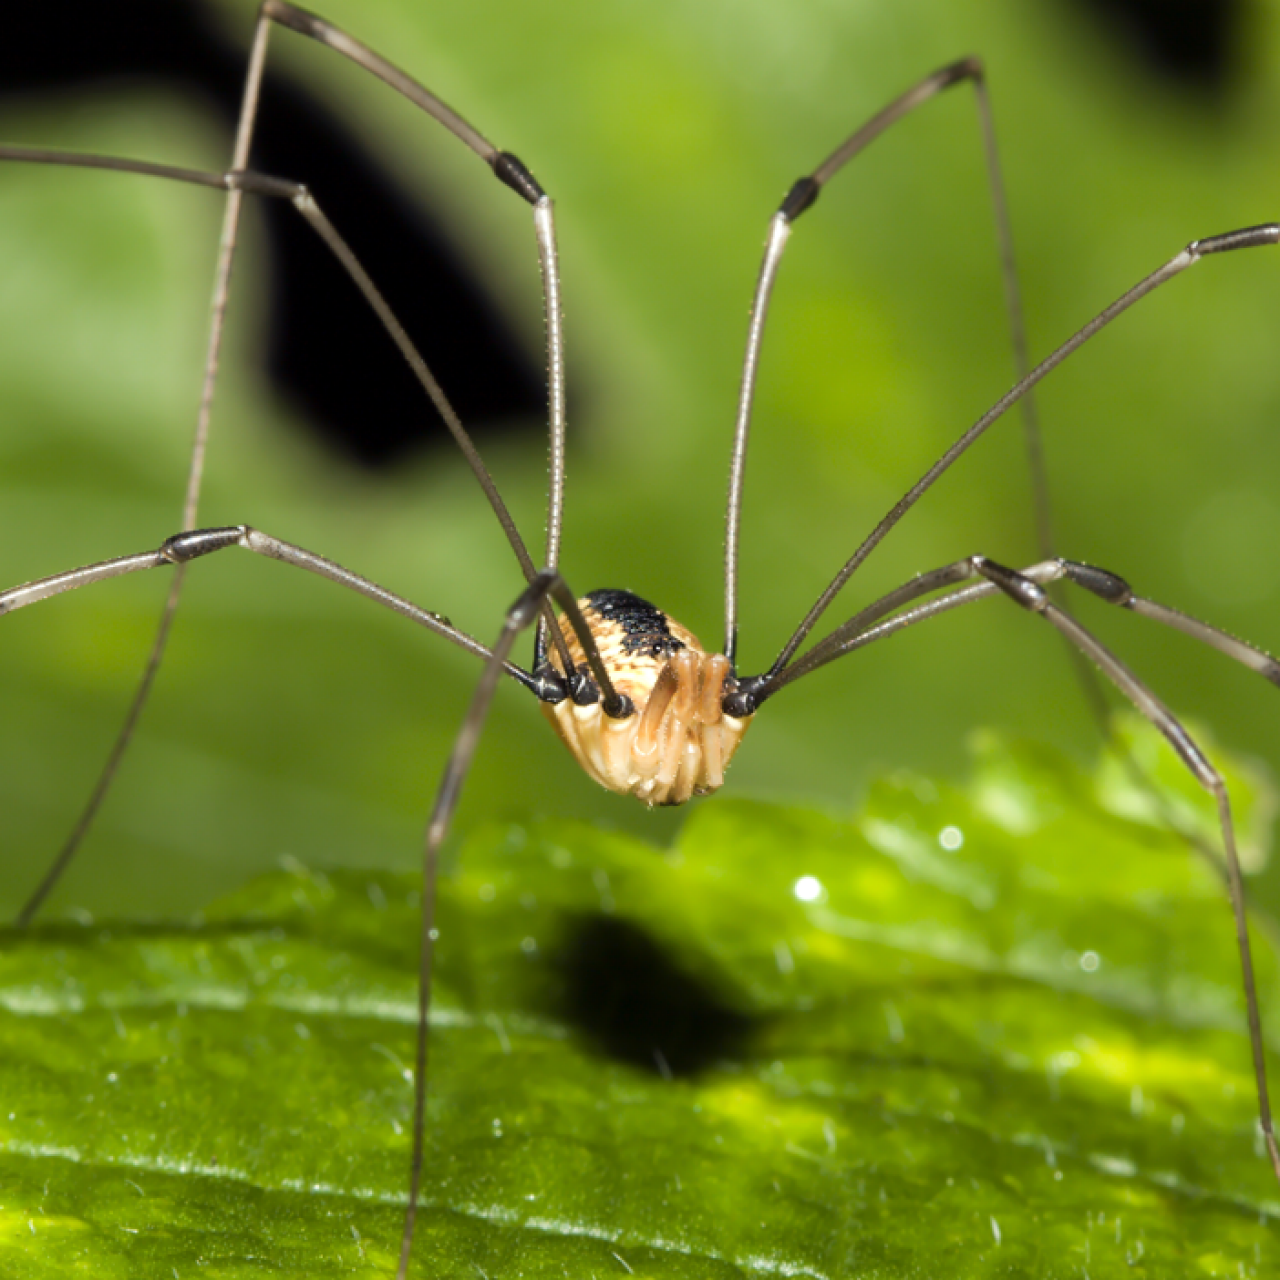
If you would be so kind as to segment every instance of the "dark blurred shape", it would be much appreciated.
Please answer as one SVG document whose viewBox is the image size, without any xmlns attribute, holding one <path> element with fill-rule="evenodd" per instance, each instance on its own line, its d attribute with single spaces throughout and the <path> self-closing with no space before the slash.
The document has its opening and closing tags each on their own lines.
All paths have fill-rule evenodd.
<svg viewBox="0 0 1280 1280">
<path fill-rule="evenodd" d="M 575 922 L 556 964 L 564 973 L 564 1007 L 556 1011 L 609 1057 L 660 1074 L 678 1077 L 695 1075 L 721 1061 L 740 1058 L 746 1050 L 755 1021 L 732 1008 L 704 982 L 682 971 L 656 942 L 635 925 L 611 916 L 592 916 Z"/>
<path fill-rule="evenodd" d="M 546 384 L 539 354 L 528 353 L 443 235 L 374 162 L 320 100 L 286 79 L 272 75 L 270 58 L 252 160 L 255 168 L 305 183 L 383 291 L 468 427 L 479 438 L 507 428 L 543 430 Z M 451 444 L 438 417 L 386 334 L 321 242 L 289 205 L 265 201 L 272 280 L 268 371 L 331 448 L 367 469 L 390 468 L 429 445 Z M 17 5 L 0 44 L 0 95 L 54 94 L 88 86 L 173 89 L 212 105 L 226 120 L 229 157 L 251 29 L 247 23 L 239 45 L 228 45 L 220 28 L 195 0 L 125 0 L 121 4 Z M 457 146 L 434 123 L 423 117 L 424 145 Z M 530 236 L 528 290 L 538 288 L 536 257 Z M 494 200 L 515 198 L 494 184 Z M 299 38 L 276 30 L 274 42 Z"/>
<path fill-rule="evenodd" d="M 1107 26 L 1133 56 L 1141 60 L 1147 68 L 1186 89 L 1216 101 L 1228 95 L 1245 42 L 1249 0 L 1068 0 L 1069 5 L 1087 11 Z"/>
</svg>

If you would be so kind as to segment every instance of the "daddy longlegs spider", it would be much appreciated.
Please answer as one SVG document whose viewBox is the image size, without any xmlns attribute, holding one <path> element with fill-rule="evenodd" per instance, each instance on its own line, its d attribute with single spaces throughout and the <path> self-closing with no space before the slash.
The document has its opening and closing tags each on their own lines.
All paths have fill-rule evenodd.
<svg viewBox="0 0 1280 1280">
<path fill-rule="evenodd" d="M 1272 1164 L 1280 1178 L 1280 1153 L 1272 1136 L 1259 1017 L 1252 985 L 1243 898 L 1227 796 L 1194 740 L 1141 681 L 1065 612 L 1045 589 L 1063 581 L 1186 633 L 1279 684 L 1280 668 L 1262 651 L 1130 591 L 1112 572 L 1049 556 L 1018 571 L 976 554 L 927 572 L 855 613 L 816 645 L 803 646 L 834 597 L 899 519 L 968 446 L 1058 364 L 1114 317 L 1201 257 L 1280 242 L 1280 227 L 1270 224 L 1203 238 L 1137 285 L 1028 374 L 941 457 L 861 544 L 770 667 L 758 675 L 737 676 L 737 565 L 742 483 L 757 364 L 774 276 L 793 225 L 854 155 L 898 120 L 957 83 L 977 91 L 1014 318 L 1015 344 L 1020 343 L 1019 306 L 980 63 L 965 59 L 926 78 L 849 137 L 819 168 L 795 184 L 773 221 L 753 308 L 737 421 L 727 520 L 724 657 L 696 658 L 692 640 L 651 607 L 626 595 L 595 596 L 589 605 L 575 601 L 556 571 L 563 489 L 564 392 L 555 232 L 550 202 L 522 162 L 497 150 L 424 88 L 340 30 L 282 0 L 266 0 L 258 26 L 235 153 L 224 175 L 6 146 L 0 156 L 11 161 L 116 169 L 229 190 L 204 399 L 183 531 L 165 540 L 159 548 L 74 569 L 0 594 L 0 613 L 144 567 L 176 566 L 169 618 L 188 562 L 235 545 L 304 568 L 379 601 L 485 660 L 477 691 L 443 778 L 428 832 L 412 1182 L 399 1273 L 407 1273 L 421 1170 L 434 889 L 438 855 L 483 726 L 488 703 L 504 672 L 535 694 L 590 773 L 616 790 L 629 791 L 648 803 L 678 803 L 719 787 L 726 762 L 760 704 L 790 683 L 849 652 L 984 597 L 1003 596 L 1046 621 L 1107 675 L 1167 737 L 1189 770 L 1216 799 L 1245 972 L 1261 1122 Z M 440 614 L 427 612 L 309 551 L 245 526 L 197 530 L 195 506 L 241 195 L 290 200 L 342 260 L 384 322 L 446 421 L 452 416 L 445 399 L 357 263 L 302 186 L 251 170 L 250 147 L 258 83 L 273 22 L 311 36 L 387 81 L 466 143 L 532 206 L 547 298 L 552 454 L 548 547 L 540 563 L 524 546 L 478 456 L 470 463 L 505 528 L 526 580 L 492 649 L 458 631 Z M 22 915 L 29 919 L 78 846 L 79 829 Z M 536 653 L 529 669 L 517 667 L 510 657 L 516 639 L 532 627 Z M 636 653 L 648 663 L 639 675 L 626 668 Z M 450 422 L 460 446 L 470 452 L 461 423 Z"/>
</svg>

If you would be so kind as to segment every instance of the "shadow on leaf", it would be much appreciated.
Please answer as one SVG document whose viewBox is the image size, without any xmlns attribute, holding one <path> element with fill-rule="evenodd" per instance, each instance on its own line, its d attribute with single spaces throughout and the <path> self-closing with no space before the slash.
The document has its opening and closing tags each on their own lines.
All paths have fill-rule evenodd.
<svg viewBox="0 0 1280 1280">
<path fill-rule="evenodd" d="M 759 1020 L 737 1011 L 709 983 L 682 970 L 652 937 L 634 923 L 611 916 L 579 916 L 571 922 L 558 963 L 564 978 L 560 1015 L 600 1052 L 614 1059 L 666 1076 L 692 1077 L 725 1060 L 739 1057 L 758 1029 Z"/>
</svg>

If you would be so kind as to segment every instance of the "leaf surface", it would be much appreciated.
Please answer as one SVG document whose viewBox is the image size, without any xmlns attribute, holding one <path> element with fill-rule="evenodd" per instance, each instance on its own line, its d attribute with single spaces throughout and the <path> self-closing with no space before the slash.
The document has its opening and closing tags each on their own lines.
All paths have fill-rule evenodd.
<svg viewBox="0 0 1280 1280">
<path fill-rule="evenodd" d="M 1116 784 L 1047 752 L 985 739 L 973 781 L 963 790 L 907 775 L 879 781 L 855 817 L 730 800 L 697 806 L 666 853 L 628 836 L 568 822 L 486 828 L 465 840 L 442 884 L 426 1180 L 415 1275 L 735 1277 L 1269 1275 L 1280 1265 L 1280 1194 L 1254 1144 L 1255 1107 L 1230 917 L 1215 873 L 1171 836 L 1111 813 Z M 419 892 L 412 876 L 290 868 L 256 880 L 191 923 L 53 925 L 6 939 L 0 972 L 3 1120 L 1 1269 L 6 1276 L 372 1276 L 392 1272 L 406 1178 Z M 1275 967 L 1267 940 L 1258 938 L 1263 988 L 1275 1024 Z"/>
</svg>

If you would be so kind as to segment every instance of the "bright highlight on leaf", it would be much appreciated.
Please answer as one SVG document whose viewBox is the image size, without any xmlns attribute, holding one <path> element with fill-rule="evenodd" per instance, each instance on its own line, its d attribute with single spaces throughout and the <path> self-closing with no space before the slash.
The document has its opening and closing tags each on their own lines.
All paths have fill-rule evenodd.
<svg viewBox="0 0 1280 1280">
<path fill-rule="evenodd" d="M 430 1103 L 427 1209 L 414 1267 L 417 1275 L 882 1276 L 1267 1276 L 1280 1267 L 1280 1195 L 1254 1144 L 1254 1097 L 1229 911 L 1214 873 L 1171 836 L 1114 815 L 1114 777 L 1086 774 L 1051 752 L 985 739 L 976 779 L 964 790 L 905 776 L 878 782 L 854 819 L 733 800 L 697 807 L 668 855 L 630 838 L 564 822 L 472 835 L 444 889 Z M 411 877 L 313 873 L 297 866 L 257 881 L 192 924 L 51 925 L 5 940 L 1 971 L 0 1272 L 6 1276 L 373 1276 L 392 1270 L 407 1163 L 418 890 Z M 1276 1025 L 1275 958 L 1262 943 L 1262 999 Z"/>
</svg>

